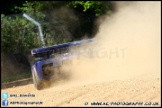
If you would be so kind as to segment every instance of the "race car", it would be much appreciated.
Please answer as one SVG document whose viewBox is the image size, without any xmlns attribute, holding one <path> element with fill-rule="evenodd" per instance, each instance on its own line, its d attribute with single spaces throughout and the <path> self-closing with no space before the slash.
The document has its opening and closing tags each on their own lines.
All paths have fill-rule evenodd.
<svg viewBox="0 0 162 108">
<path fill-rule="evenodd" d="M 43 48 L 39 48 L 31 50 L 31 53 L 34 58 L 35 58 L 35 62 L 32 66 L 31 68 L 32 72 L 33 80 L 35 87 L 39 90 L 43 88 L 43 82 L 51 79 L 57 70 L 58 72 L 60 67 L 62 66 L 64 62 L 69 61 L 78 57 L 79 57 L 78 53 L 73 54 L 69 53 L 69 49 L 72 48 L 76 47 L 77 48 L 78 46 L 82 46 L 91 42 L 93 42 L 94 39 L 86 39 L 88 40 L 83 40 L 77 41 L 61 44 L 48 47 Z"/>
</svg>

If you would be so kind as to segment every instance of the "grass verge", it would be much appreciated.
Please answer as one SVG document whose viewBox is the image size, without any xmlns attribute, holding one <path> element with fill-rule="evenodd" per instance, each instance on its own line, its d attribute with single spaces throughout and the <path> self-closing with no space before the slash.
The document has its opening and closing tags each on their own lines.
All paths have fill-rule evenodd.
<svg viewBox="0 0 162 108">
<path fill-rule="evenodd" d="M 14 81 L 19 80 L 26 78 L 28 78 L 32 77 L 32 75 L 31 71 L 26 71 L 28 72 L 22 72 L 21 74 L 17 74 L 13 76 L 5 77 L 1 78 L 1 83 L 5 83 Z"/>
</svg>

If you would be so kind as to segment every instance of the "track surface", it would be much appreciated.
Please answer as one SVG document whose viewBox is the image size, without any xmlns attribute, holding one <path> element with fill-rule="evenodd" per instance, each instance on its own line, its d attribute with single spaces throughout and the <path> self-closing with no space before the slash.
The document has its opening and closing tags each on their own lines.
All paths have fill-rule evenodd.
<svg viewBox="0 0 162 108">
<path fill-rule="evenodd" d="M 34 97 L 9 97 L 9 102 L 13 101 L 26 102 L 36 102 L 41 101 L 44 103 L 38 106 L 91 106 L 91 102 L 143 102 L 143 107 L 145 102 L 150 102 L 158 102 L 158 106 L 162 105 L 161 104 L 160 99 L 160 79 L 159 77 L 152 74 L 148 75 L 144 75 L 144 77 L 141 77 L 124 80 L 114 80 L 105 82 L 91 83 L 86 85 L 77 83 L 76 81 L 76 84 L 68 82 L 61 82 L 56 84 L 49 88 L 43 89 L 45 90 L 38 91 L 35 89 L 33 84 L 11 88 L 1 90 L 1 92 L 8 92 L 10 96 L 10 94 L 19 94 L 17 95 L 24 94 L 33 94 L 36 96 Z M 36 106 L 35 104 L 32 105 L 16 104 L 15 105 L 9 104 L 9 106 Z M 87 103 L 88 101 L 88 105 L 84 105 Z M 112 106 L 116 106 L 118 105 L 114 105 Z M 138 106 L 140 105 L 135 105 Z"/>
</svg>

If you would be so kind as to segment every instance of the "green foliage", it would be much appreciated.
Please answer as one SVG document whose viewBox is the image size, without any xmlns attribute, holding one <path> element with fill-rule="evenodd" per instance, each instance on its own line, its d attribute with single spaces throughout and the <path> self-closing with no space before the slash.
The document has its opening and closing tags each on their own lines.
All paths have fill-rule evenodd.
<svg viewBox="0 0 162 108">
<path fill-rule="evenodd" d="M 27 32 L 30 31 L 34 31 L 32 30 L 36 27 L 32 24 L 30 22 L 29 24 L 27 20 L 17 16 L 15 18 L 7 17 L 5 17 L 2 13 L 1 18 L 1 45 L 2 51 L 7 52 L 5 53 L 10 53 L 14 54 L 15 53 L 22 52 L 22 53 L 27 51 L 31 48 L 35 47 L 39 47 L 41 43 L 37 42 L 37 33 L 35 32 Z"/>
<path fill-rule="evenodd" d="M 42 45 L 39 34 L 38 29 L 38 27 L 32 23 L 32 22 L 21 16 L 16 16 L 10 17 L 4 16 L 2 13 L 1 18 L 1 26 L 2 24 L 1 34 L 2 38 L 1 45 L 2 50 L 7 53 L 13 53 L 11 54 L 18 53 L 24 53 L 29 50 L 33 48 L 41 47 Z M 33 18 L 37 20 L 41 24 L 45 42 L 46 44 L 46 46 L 54 45 L 56 43 L 61 43 L 69 41 L 66 38 L 61 40 L 58 42 L 56 42 L 56 40 L 52 35 L 52 31 L 50 27 L 51 25 L 45 20 L 46 16 L 45 13 L 43 13 L 42 9 L 55 4 L 57 2 L 52 2 L 52 3 L 48 1 L 49 2 L 29 1 L 31 2 L 27 1 L 23 4 L 23 7 L 19 7 L 15 6 L 15 11 L 18 10 L 22 11 L 22 12 L 26 13 Z M 66 35 L 61 31 L 63 30 L 55 30 L 56 34 L 63 35 L 61 36 Z M 45 2 L 46 6 L 44 4 Z"/>
<path fill-rule="evenodd" d="M 83 8 L 83 10 L 81 11 L 86 12 L 88 10 L 90 10 L 94 12 L 96 16 L 99 16 L 108 12 L 109 11 L 111 11 L 110 6 L 110 2 L 95 1 L 72 1 L 67 4 L 69 7 L 77 8 L 78 5 L 81 5 Z"/>
<path fill-rule="evenodd" d="M 25 4 L 24 2 L 23 7 L 19 7 L 15 6 L 15 9 L 17 9 L 23 12 L 33 12 L 33 10 L 38 11 L 42 9 L 42 5 L 44 5 L 40 2 L 36 1 L 28 2 L 30 1 L 25 1 Z"/>
<path fill-rule="evenodd" d="M 39 47 L 41 43 L 37 42 L 37 32 L 32 31 L 36 28 L 32 23 L 28 22 L 25 18 L 19 16 L 9 17 L 2 15 L 1 14 L 1 19 L 2 29 L 1 28 L 2 43 L 1 41 L 2 50 L 7 53 L 17 53 L 21 52 L 21 53 L 25 52 L 29 49 L 35 47 Z M 31 7 L 33 4 L 26 1 L 26 3 L 22 5 L 26 7 L 15 7 L 15 9 L 18 9 L 22 11 L 23 12 L 27 12 L 31 13 L 32 12 L 32 8 Z"/>
<path fill-rule="evenodd" d="M 71 37 L 66 36 L 65 38 L 66 32 L 65 34 L 67 28 L 65 27 L 64 27 L 59 30 L 54 27 L 45 19 L 48 19 L 45 11 L 42 10 L 46 9 L 49 10 L 61 5 L 61 3 L 68 4 L 66 5 L 75 9 L 79 6 L 79 5 L 83 7 L 83 12 L 95 13 L 94 14 L 94 15 L 99 16 L 108 12 L 109 11 L 111 11 L 109 2 L 108 4 L 104 2 L 100 1 L 71 1 L 67 2 L 53 1 L 25 1 L 25 2 L 22 7 L 15 6 L 15 8 L 11 10 L 16 11 L 20 11 L 23 13 L 27 13 L 27 14 L 41 23 L 42 28 L 45 42 L 47 46 L 66 42 L 71 41 Z M 31 22 L 29 21 L 25 18 L 21 16 L 8 17 L 1 14 L 1 37 L 2 41 L 1 42 L 1 46 L 2 50 L 8 53 L 17 53 L 21 52 L 23 53 L 31 49 L 32 48 L 41 47 L 42 44 L 39 35 L 38 31 L 38 27 Z M 63 20 L 59 18 L 58 17 L 58 22 L 62 23 L 66 23 L 63 18 Z"/>
</svg>

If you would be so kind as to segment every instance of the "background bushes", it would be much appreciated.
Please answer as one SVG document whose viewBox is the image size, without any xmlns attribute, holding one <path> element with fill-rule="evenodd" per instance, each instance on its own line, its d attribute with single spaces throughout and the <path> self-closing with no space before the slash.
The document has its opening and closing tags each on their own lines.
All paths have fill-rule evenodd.
<svg viewBox="0 0 162 108">
<path fill-rule="evenodd" d="M 30 61 L 32 61 L 30 54 L 31 49 L 36 48 L 42 47 L 42 44 L 39 35 L 38 31 L 38 27 L 23 17 L 23 13 L 26 13 L 33 18 L 37 20 L 41 24 L 46 45 L 49 46 L 68 42 L 82 39 L 85 35 L 86 37 L 91 38 L 96 34 L 98 29 L 94 22 L 99 17 L 105 14 L 110 15 L 113 11 L 113 3 L 108 1 L 33 1 L 13 2 L 13 1 L 6 4 L 2 5 L 1 24 L 1 58 L 3 58 L 1 61 L 2 73 L 1 71 L 2 77 L 1 75 L 2 80 L 11 77 L 9 76 L 15 77 L 21 74 L 24 75 L 29 76 L 31 75 L 30 68 Z"/>
</svg>

